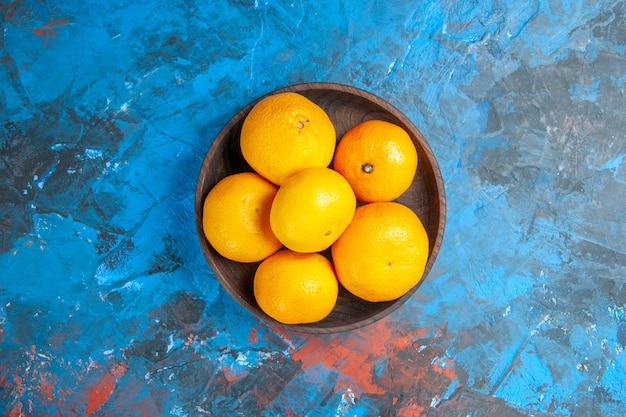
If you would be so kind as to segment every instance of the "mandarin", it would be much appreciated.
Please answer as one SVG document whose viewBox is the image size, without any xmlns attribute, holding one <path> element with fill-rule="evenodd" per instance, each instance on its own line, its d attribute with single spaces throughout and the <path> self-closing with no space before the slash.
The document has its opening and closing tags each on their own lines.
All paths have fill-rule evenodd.
<svg viewBox="0 0 626 417">
<path fill-rule="evenodd" d="M 271 229 L 269 219 L 272 202 L 279 188 L 256 173 L 245 172 L 229 175 L 219 181 L 209 192 L 205 199 L 203 207 L 203 231 L 211 246 L 221 255 L 228 259 L 240 262 L 259 262 L 278 250 L 282 245 Z"/>
<path fill-rule="evenodd" d="M 267 315 L 284 324 L 302 324 L 316 322 L 321 320 L 330 314 L 336 303 L 338 295 L 338 282 L 331 262 L 323 256 L 317 253 L 306 254 L 284 249 L 270 256 L 261 263 L 255 272 L 253 284 L 253 290 L 255 298 L 260 307 Z"/>
<path fill-rule="evenodd" d="M 429 255 L 429 243 L 428 236 L 420 219 L 410 208 L 395 202 L 376 202 L 359 206 L 350 225 L 331 248 L 332 257 L 338 279 L 349 292 L 367 301 L 378 302 L 395 300 L 405 294 L 419 282 L 424 272 Z"/>
<path fill-rule="evenodd" d="M 343 175 L 353 188 L 358 200 L 364 202 L 391 201 L 402 195 L 411 185 L 415 175 L 418 163 L 418 156 L 415 146 L 407 132 L 399 126 L 382 120 L 370 120 L 358 124 L 346 132 L 337 146 L 333 162 L 333 168 Z"/>
<path fill-rule="evenodd" d="M 308 168 L 293 175 L 280 187 L 273 201 L 270 213 L 270 223 L 272 230 L 278 239 L 288 248 L 294 251 L 306 253 L 319 252 L 328 248 L 344 231 L 352 219 L 356 208 L 356 198 L 352 189 L 346 179 L 334 170 L 327 168 Z"/>
<path fill-rule="evenodd" d="M 243 123 L 240 136 L 240 145 L 243 157 L 256 172 L 275 184 L 280 185 L 290 176 L 304 168 L 315 167 L 327 167 L 332 160 L 337 140 L 334 126 L 326 112 L 312 101 L 300 94 L 291 92 L 286 92 L 269 96 L 260 100 L 247 115 Z"/>
</svg>

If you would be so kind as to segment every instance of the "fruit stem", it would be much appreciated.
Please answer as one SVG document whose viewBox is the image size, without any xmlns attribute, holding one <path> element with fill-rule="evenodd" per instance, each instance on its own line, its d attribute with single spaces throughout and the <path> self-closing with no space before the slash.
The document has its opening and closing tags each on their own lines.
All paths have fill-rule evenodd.
<svg viewBox="0 0 626 417">
<path fill-rule="evenodd" d="M 366 164 L 361 165 L 362 170 L 366 173 L 370 173 L 372 172 L 374 167 L 370 164 L 368 163 L 364 163 Z"/>
</svg>

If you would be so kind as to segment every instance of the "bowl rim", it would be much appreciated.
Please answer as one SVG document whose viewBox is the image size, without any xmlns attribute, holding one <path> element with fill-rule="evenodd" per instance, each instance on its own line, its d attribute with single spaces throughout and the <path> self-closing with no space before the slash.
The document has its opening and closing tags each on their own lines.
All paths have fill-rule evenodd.
<svg viewBox="0 0 626 417">
<path fill-rule="evenodd" d="M 242 307 L 258 319 L 272 325 L 276 325 L 286 330 L 310 334 L 321 334 L 336 333 L 355 330 L 376 322 L 392 313 L 406 303 L 413 295 L 425 280 L 430 273 L 438 256 L 444 235 L 446 219 L 446 202 L 445 187 L 439 164 L 430 145 L 421 132 L 405 114 L 392 104 L 373 93 L 354 86 L 332 82 L 304 82 L 281 87 L 259 96 L 244 106 L 230 118 L 213 138 L 205 155 L 198 174 L 196 185 L 194 203 L 194 210 L 197 236 L 203 256 L 208 264 L 211 273 L 217 280 L 225 291 Z M 209 191 L 203 192 L 204 180 L 203 173 L 209 161 L 216 151 L 215 140 L 226 135 L 232 128 L 243 120 L 254 105 L 264 98 L 277 94 L 287 92 L 301 93 L 311 90 L 330 90 L 354 95 L 360 97 L 377 105 L 397 119 L 414 133 L 424 155 L 428 159 L 434 177 L 439 203 L 439 218 L 437 224 L 437 234 L 422 277 L 419 282 L 400 298 L 390 301 L 387 307 L 363 320 L 346 324 L 324 327 L 317 327 L 316 323 L 304 324 L 284 324 L 270 317 L 259 309 L 255 309 L 250 305 L 215 271 L 216 267 L 202 246 L 208 245 L 202 229 L 202 211 L 203 201 Z"/>
</svg>

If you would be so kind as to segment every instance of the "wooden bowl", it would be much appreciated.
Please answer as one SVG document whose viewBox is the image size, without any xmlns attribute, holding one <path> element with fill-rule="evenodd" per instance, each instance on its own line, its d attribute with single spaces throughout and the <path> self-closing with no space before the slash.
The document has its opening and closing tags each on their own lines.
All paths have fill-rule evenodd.
<svg viewBox="0 0 626 417">
<path fill-rule="evenodd" d="M 277 90 L 267 95 L 285 92 L 296 92 L 310 99 L 326 111 L 334 125 L 338 141 L 348 129 L 365 120 L 378 119 L 397 124 L 407 131 L 415 144 L 419 158 L 418 168 L 412 186 L 397 201 L 413 209 L 423 222 L 430 241 L 430 252 L 424 275 L 418 284 L 402 297 L 394 301 L 375 303 L 365 301 L 352 295 L 340 287 L 337 303 L 330 315 L 316 323 L 300 325 L 284 325 L 267 316 L 259 307 L 253 295 L 253 277 L 259 263 L 244 264 L 228 260 L 217 253 L 206 240 L 202 228 L 203 203 L 210 189 L 220 180 L 228 175 L 244 171 L 252 171 L 242 156 L 239 144 L 239 137 L 243 121 L 251 109 L 262 97 L 249 104 L 236 114 L 220 131 L 207 152 L 200 171 L 195 194 L 195 221 L 201 249 L 216 278 L 227 292 L 242 306 L 256 316 L 266 321 L 292 330 L 309 333 L 332 333 L 352 330 L 374 322 L 391 313 L 407 301 L 427 276 L 439 251 L 444 232 L 446 207 L 443 182 L 438 164 L 428 144 L 418 129 L 399 110 L 375 95 L 350 86 L 328 83 L 308 83 L 294 85 Z"/>
</svg>

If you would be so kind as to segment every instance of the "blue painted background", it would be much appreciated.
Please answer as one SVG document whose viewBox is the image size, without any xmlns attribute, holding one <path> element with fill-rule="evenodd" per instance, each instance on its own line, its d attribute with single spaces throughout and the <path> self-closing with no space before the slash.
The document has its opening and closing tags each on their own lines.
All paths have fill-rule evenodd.
<svg viewBox="0 0 626 417">
<path fill-rule="evenodd" d="M 7 0 L 0 2 L 0 298 L 0 412 L 8 416 L 132 415 L 215 416 L 623 416 L 626 412 L 626 237 L 623 214 L 626 198 L 626 1 L 363 1 L 149 0 L 141 2 Z M 423 131 L 440 163 L 447 193 L 448 215 L 443 246 L 430 276 L 408 303 L 383 320 L 353 332 L 321 336 L 290 333 L 260 322 L 236 304 L 219 286 L 202 257 L 195 233 L 193 198 L 199 168 L 213 137 L 234 113 L 256 97 L 289 84 L 313 81 L 341 82 L 373 92 L 402 110 Z"/>
</svg>

